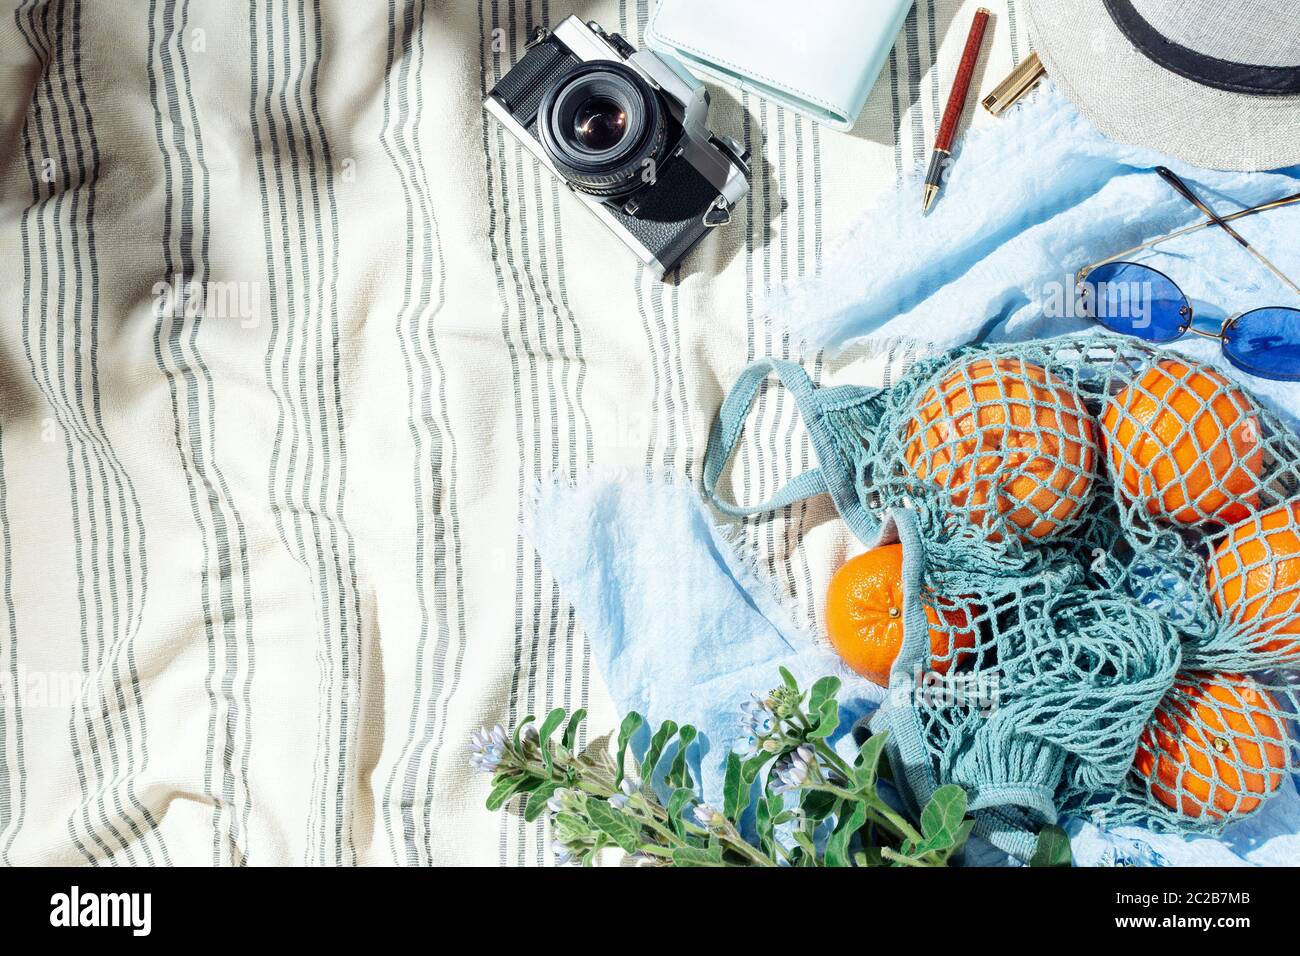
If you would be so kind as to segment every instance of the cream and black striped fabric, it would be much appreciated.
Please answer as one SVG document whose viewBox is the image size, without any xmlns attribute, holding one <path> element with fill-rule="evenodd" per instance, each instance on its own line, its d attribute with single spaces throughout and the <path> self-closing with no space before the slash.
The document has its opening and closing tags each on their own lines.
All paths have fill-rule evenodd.
<svg viewBox="0 0 1300 956">
<path fill-rule="evenodd" d="M 550 860 L 543 826 L 482 810 L 486 782 L 469 774 L 462 745 L 473 728 L 560 706 L 591 708 L 593 728 L 616 722 L 576 617 L 519 530 L 533 484 L 598 468 L 698 476 L 709 424 L 726 385 L 755 356 L 793 354 L 763 323 L 764 289 L 814 272 L 824 248 L 926 156 L 975 4 L 919 0 L 853 133 L 830 133 L 768 101 L 713 87 L 713 125 L 743 140 L 757 157 L 754 187 L 732 223 L 663 283 L 651 278 L 479 108 L 484 94 L 518 57 L 533 27 L 577 11 L 638 43 L 652 6 L 648 0 L 573 3 L 509 0 L 10 0 L 0 30 L 0 862 L 15 864 L 541 864 Z M 815 622 L 818 595 L 849 542 L 825 503 L 812 502 L 744 527 L 753 555 Z M 790 400 L 776 388 L 763 392 L 734 479 L 743 498 L 764 497 L 810 461 Z M 986 86 L 1028 50 L 1013 1 L 996 4 Z M 900 354 L 831 361 L 800 355 L 817 377 L 886 380 L 911 358 Z M 816 15 L 816 4 L 754 3 L 756 20 Z"/>
</svg>

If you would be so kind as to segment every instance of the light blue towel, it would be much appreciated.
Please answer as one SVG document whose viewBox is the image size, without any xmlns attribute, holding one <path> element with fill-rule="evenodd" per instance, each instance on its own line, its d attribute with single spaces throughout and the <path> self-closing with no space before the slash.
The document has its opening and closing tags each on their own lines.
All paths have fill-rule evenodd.
<svg viewBox="0 0 1300 956">
<path fill-rule="evenodd" d="M 1300 859 L 1300 802 L 1293 778 L 1283 784 L 1283 792 L 1268 801 L 1251 817 L 1229 828 L 1218 839 L 1206 836 L 1188 837 L 1153 833 L 1137 827 L 1120 827 L 1113 831 L 1104 831 L 1089 823 L 1076 820 L 1067 825 L 1076 861 L 1079 865 L 1176 866 L 1295 866 Z"/>
<path fill-rule="evenodd" d="M 1050 84 L 996 122 L 965 137 L 942 194 L 928 216 L 921 217 L 919 180 L 888 193 L 826 260 L 818 276 L 770 295 L 766 303 L 773 323 L 810 346 L 831 348 L 866 340 L 882 345 L 921 342 L 940 350 L 975 341 L 1018 341 L 1089 329 L 1088 321 L 1061 315 L 1078 267 L 1204 219 L 1152 170 L 1163 163 L 1179 174 L 1221 215 L 1300 191 L 1300 168 L 1265 174 L 1225 173 L 1196 169 L 1146 149 L 1118 145 L 1102 137 Z M 1142 259 L 1168 274 L 1193 301 L 1198 326 L 1210 327 L 1229 314 L 1267 305 L 1300 307 L 1300 299 L 1216 226 L 1163 245 Z M 1298 283 L 1300 274 L 1300 205 L 1249 216 L 1234 226 Z M 1267 382 L 1241 374 L 1220 358 L 1216 343 L 1190 336 L 1172 346 L 1206 362 L 1213 362 L 1244 383 L 1292 424 L 1300 423 L 1300 384 Z"/>
<path fill-rule="evenodd" d="M 665 719 L 692 724 L 701 732 L 701 775 L 705 800 L 719 800 L 726 755 L 739 731 L 742 704 L 780 684 L 779 667 L 786 666 L 805 689 L 820 677 L 835 673 L 844 683 L 840 737 L 883 698 L 884 690 L 858 677 L 795 622 L 771 583 L 742 558 L 708 511 L 696 489 L 689 484 L 633 478 L 589 478 L 577 485 L 544 486 L 537 494 L 527 530 L 542 559 L 579 616 L 606 686 L 622 712 L 636 710 L 655 726 Z"/>
</svg>

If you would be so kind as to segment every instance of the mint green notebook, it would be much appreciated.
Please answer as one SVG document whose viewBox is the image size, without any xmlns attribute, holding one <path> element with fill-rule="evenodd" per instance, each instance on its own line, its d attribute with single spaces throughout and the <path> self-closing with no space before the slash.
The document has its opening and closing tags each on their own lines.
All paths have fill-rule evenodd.
<svg viewBox="0 0 1300 956">
<path fill-rule="evenodd" d="M 848 130 L 854 125 L 879 75 L 912 4 L 912 0 L 811 0 L 799 4 L 770 0 L 661 0 L 644 36 L 650 48 L 677 56 L 690 70 L 776 102 L 835 129 Z"/>
</svg>

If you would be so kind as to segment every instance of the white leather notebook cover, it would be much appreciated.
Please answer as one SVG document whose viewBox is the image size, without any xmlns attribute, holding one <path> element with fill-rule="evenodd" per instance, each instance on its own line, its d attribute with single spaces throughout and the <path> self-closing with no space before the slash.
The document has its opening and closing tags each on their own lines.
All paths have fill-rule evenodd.
<svg viewBox="0 0 1300 956">
<path fill-rule="evenodd" d="M 841 130 L 851 129 L 880 73 L 913 0 L 806 0 L 800 4 L 782 0 L 661 0 L 646 29 L 645 40 L 650 48 L 677 56 L 689 69 L 780 103 L 815 120 Z"/>
</svg>

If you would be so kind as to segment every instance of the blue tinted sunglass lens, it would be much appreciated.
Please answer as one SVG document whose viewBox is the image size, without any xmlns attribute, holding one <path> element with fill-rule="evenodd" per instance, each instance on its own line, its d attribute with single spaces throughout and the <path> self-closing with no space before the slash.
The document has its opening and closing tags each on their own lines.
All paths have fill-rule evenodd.
<svg viewBox="0 0 1300 956">
<path fill-rule="evenodd" d="M 1168 277 L 1149 267 L 1132 263 L 1118 262 L 1095 267 L 1083 282 L 1083 300 L 1086 314 L 1111 330 L 1154 342 L 1163 342 L 1175 340 L 1186 331 L 1190 320 L 1190 306 L 1182 292 Z"/>
<path fill-rule="evenodd" d="M 1286 381 L 1300 381 L 1300 310 L 1288 308 L 1262 308 L 1243 314 L 1233 321 L 1223 335 L 1223 351 L 1233 364 L 1247 372 L 1260 377 Z"/>
</svg>

